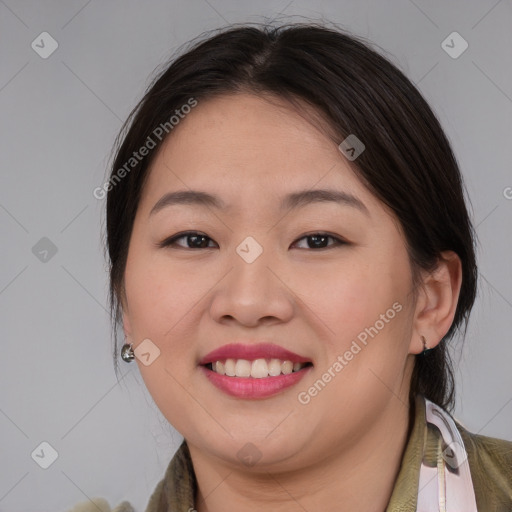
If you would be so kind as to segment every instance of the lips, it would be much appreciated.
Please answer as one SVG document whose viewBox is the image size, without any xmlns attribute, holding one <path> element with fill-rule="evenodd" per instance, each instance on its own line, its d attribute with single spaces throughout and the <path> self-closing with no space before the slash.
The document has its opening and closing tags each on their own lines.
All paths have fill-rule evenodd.
<svg viewBox="0 0 512 512">
<path fill-rule="evenodd" d="M 312 367 L 312 363 L 308 358 L 292 352 L 274 344 L 248 344 L 236 343 L 226 345 L 215 350 L 202 357 L 199 363 L 201 369 L 212 384 L 229 395 L 239 398 L 250 399 L 265 398 L 276 394 L 294 385 L 305 376 Z"/>
</svg>

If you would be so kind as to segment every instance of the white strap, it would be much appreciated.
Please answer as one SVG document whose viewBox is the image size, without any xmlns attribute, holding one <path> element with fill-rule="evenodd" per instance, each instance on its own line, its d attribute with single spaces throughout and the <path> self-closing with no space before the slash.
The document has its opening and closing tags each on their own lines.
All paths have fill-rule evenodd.
<svg viewBox="0 0 512 512">
<path fill-rule="evenodd" d="M 444 450 L 439 449 L 437 467 L 430 467 L 422 462 L 420 469 L 417 512 L 477 512 L 475 496 L 467 455 L 462 438 L 451 416 L 441 408 L 425 398 L 426 410 L 426 421 L 438 428 L 442 436 Z"/>
</svg>

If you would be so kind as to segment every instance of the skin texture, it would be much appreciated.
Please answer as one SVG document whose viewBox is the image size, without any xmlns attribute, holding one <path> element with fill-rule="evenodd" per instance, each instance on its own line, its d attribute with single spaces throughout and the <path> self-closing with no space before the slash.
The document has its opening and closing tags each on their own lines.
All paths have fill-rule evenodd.
<svg viewBox="0 0 512 512">
<path fill-rule="evenodd" d="M 407 438 L 409 416 L 408 395 L 415 354 L 422 352 L 421 334 L 432 349 L 440 341 L 452 323 L 460 287 L 460 258 L 447 251 L 434 274 L 423 274 L 424 285 L 414 293 L 410 265 L 404 239 L 396 219 L 360 182 L 348 161 L 326 134 L 283 101 L 243 93 L 202 101 L 172 132 L 154 161 L 139 204 L 128 252 L 123 303 L 123 320 L 127 340 L 136 346 L 147 337 L 160 349 L 160 355 L 149 367 L 136 360 L 147 387 L 164 416 L 187 439 L 199 485 L 197 511 L 384 510 L 391 494 Z M 247 343 L 272 342 L 312 360 L 314 368 L 295 386 L 264 400 L 243 400 L 227 396 L 211 384 L 198 366 L 199 359 L 215 348 L 241 340 Z M 299 403 L 298 394 L 307 390 L 347 351 L 360 333 L 373 325 L 397 302 L 402 307 L 367 343 L 307 404 Z M 368 214 L 352 206 L 326 202 L 314 203 L 292 210 L 279 210 L 281 197 L 296 190 L 329 188 L 354 194 L 365 206 Z M 198 189 L 219 196 L 230 208 L 224 211 L 197 205 L 172 205 L 150 216 L 151 208 L 168 191 Z M 235 250 L 250 235 L 263 247 L 263 253 L 249 265 Z M 172 247 L 158 247 L 159 242 L 188 229 L 207 236 L 203 246 L 183 237 Z M 250 441 L 262 457 L 250 467 L 236 453 Z M 321 232 L 348 242 L 340 245 L 330 238 L 319 248 L 306 236 Z"/>
</svg>

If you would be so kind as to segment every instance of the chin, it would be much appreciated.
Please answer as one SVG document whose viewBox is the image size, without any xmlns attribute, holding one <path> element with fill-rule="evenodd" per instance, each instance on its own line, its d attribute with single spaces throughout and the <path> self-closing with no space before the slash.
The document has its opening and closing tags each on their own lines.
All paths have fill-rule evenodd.
<svg viewBox="0 0 512 512">
<path fill-rule="evenodd" d="M 304 447 L 312 444 L 306 439 L 299 440 L 291 438 L 288 430 L 284 436 L 269 436 L 267 427 L 261 435 L 255 435 L 255 428 L 248 429 L 246 423 L 245 430 L 242 425 L 239 430 L 231 429 L 232 438 L 226 431 L 223 436 L 211 436 L 211 429 L 208 435 L 202 436 L 200 432 L 190 437 L 184 436 L 188 442 L 193 444 L 203 453 L 215 458 L 223 460 L 226 464 L 233 465 L 240 469 L 246 468 L 247 470 L 256 472 L 285 471 L 292 469 L 297 469 L 298 457 L 304 455 Z"/>
</svg>

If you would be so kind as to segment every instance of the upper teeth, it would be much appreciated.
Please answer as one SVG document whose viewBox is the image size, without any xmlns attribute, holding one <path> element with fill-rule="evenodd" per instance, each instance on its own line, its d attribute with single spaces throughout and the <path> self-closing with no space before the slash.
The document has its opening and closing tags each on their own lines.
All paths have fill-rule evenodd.
<svg viewBox="0 0 512 512">
<path fill-rule="evenodd" d="M 302 369 L 307 363 L 293 363 L 288 360 L 282 361 L 278 359 L 257 359 L 253 361 L 242 359 L 228 359 L 224 361 L 216 361 L 212 363 L 212 370 L 219 374 L 234 377 L 243 377 L 264 378 L 270 376 L 278 376 L 281 374 L 289 374 Z"/>
</svg>

